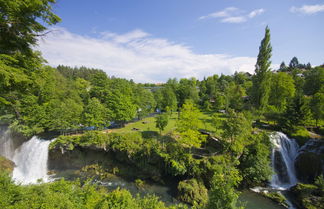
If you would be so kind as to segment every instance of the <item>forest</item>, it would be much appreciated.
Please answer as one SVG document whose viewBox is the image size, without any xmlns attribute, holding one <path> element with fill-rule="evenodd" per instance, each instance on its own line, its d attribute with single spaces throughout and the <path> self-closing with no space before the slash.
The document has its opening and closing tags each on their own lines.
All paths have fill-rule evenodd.
<svg viewBox="0 0 324 209">
<path fill-rule="evenodd" d="M 11 131 L 26 139 L 36 136 L 52 135 L 57 139 L 49 144 L 49 160 L 61 165 L 70 160 L 79 168 L 80 177 L 71 180 L 62 178 L 54 182 L 26 185 L 17 185 L 12 177 L 13 166 L 11 161 L 0 156 L 0 208 L 207 208 L 219 209 L 245 208 L 245 203 L 239 200 L 240 192 L 249 188 L 267 186 L 273 174 L 271 158 L 272 151 L 271 133 L 275 131 L 284 133 L 290 138 L 294 138 L 300 147 L 306 144 L 312 138 L 323 141 L 324 129 L 324 65 L 313 66 L 309 63 L 300 63 L 297 57 L 282 63 L 278 69 L 272 69 L 271 57 L 272 53 L 270 28 L 266 27 L 263 39 L 261 41 L 254 74 L 243 72 L 236 72 L 232 75 L 211 75 L 200 80 L 196 78 L 171 78 L 162 84 L 140 83 L 108 75 L 101 69 L 60 65 L 56 67 L 49 66 L 40 53 L 33 48 L 37 43 L 39 36 L 46 35 L 47 27 L 58 23 L 61 19 L 51 10 L 55 0 L 34 1 L 0 0 L 0 125 L 9 127 Z M 298 208 L 322 208 L 324 203 L 323 155 L 308 157 L 318 166 L 306 168 L 313 174 L 306 171 L 297 178 L 304 179 L 290 190 Z M 134 195 L 122 188 L 111 190 L 94 182 L 108 180 L 112 174 L 135 182 L 140 191 L 150 182 L 166 185 L 175 184 L 173 197 L 179 201 L 175 204 L 167 204 L 154 195 Z M 110 157 L 117 161 L 111 165 L 101 159 L 96 163 L 83 165 L 73 158 L 83 153 L 94 151 Z M 285 206 L 285 196 L 275 191 L 263 194 Z M 137 124 L 130 131 L 123 130 L 133 123 Z"/>
</svg>

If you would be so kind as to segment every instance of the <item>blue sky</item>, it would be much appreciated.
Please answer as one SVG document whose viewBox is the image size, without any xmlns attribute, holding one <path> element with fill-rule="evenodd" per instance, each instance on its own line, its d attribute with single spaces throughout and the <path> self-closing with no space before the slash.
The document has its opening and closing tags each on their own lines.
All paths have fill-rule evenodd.
<svg viewBox="0 0 324 209">
<path fill-rule="evenodd" d="M 253 72 L 259 45 L 264 35 L 264 29 L 267 24 L 270 28 L 273 51 L 273 69 L 283 60 L 288 64 L 292 56 L 297 56 L 301 63 L 324 64 L 324 0 L 318 0 L 176 0 L 59 0 L 53 10 L 62 18 L 62 22 L 52 29 L 54 32 L 40 42 L 39 47 L 45 57 L 51 65 L 65 64 L 75 66 L 84 65 L 90 67 L 102 68 L 109 75 L 131 78 L 139 82 L 163 82 L 169 77 L 189 77 L 194 76 L 200 78 L 214 74 L 232 74 L 235 70 Z"/>
</svg>

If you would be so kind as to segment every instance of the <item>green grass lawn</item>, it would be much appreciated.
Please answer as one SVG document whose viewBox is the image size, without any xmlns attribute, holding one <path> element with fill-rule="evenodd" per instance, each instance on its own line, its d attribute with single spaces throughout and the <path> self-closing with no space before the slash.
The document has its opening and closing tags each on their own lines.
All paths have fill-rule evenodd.
<svg viewBox="0 0 324 209">
<path fill-rule="evenodd" d="M 138 121 L 126 124 L 125 127 L 117 129 L 113 129 L 112 132 L 122 133 L 129 132 L 133 132 L 134 130 L 133 129 L 135 128 L 140 130 L 137 130 L 141 132 L 144 131 L 153 131 L 160 132 L 158 131 L 160 130 L 155 127 L 155 118 L 154 116 L 152 117 L 148 117 Z M 213 124 L 212 118 L 213 112 L 203 112 L 200 118 L 199 118 L 202 122 L 201 127 L 199 128 L 207 130 L 214 133 L 218 133 L 218 135 L 219 130 L 216 130 L 215 126 Z M 169 122 L 167 126 L 163 132 L 162 130 L 162 135 L 168 134 L 169 133 L 176 129 L 176 124 L 178 117 L 178 113 L 174 112 L 169 119 Z M 224 114 L 220 113 L 217 113 L 220 119 L 224 119 Z"/>
<path fill-rule="evenodd" d="M 138 121 L 126 124 L 125 127 L 117 129 L 113 129 L 112 132 L 123 133 L 128 132 L 132 132 L 135 131 L 131 129 L 136 128 L 140 130 L 138 131 L 154 131 L 159 132 L 159 129 L 155 127 L 155 118 L 154 116 L 152 117 L 148 117 Z M 163 132 L 162 133 L 163 135 L 168 133 L 172 131 L 176 128 L 176 122 L 178 117 L 178 113 L 174 112 L 169 119 L 169 122 L 167 126 Z"/>
</svg>

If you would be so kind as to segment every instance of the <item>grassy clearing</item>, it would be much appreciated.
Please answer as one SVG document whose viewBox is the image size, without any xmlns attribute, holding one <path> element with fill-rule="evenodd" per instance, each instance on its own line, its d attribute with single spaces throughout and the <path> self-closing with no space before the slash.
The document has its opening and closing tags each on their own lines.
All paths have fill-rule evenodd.
<svg viewBox="0 0 324 209">
<path fill-rule="evenodd" d="M 139 129 L 138 131 L 142 132 L 143 131 L 154 131 L 159 132 L 159 129 L 155 127 L 155 118 L 154 116 L 152 117 L 148 117 L 138 121 L 126 124 L 125 127 L 117 129 L 113 129 L 112 132 L 123 133 L 127 132 L 131 132 L 135 131 L 132 129 Z M 172 131 L 176 128 L 176 122 L 178 117 L 178 113 L 174 112 L 171 116 L 170 115 L 169 122 L 165 129 L 162 133 L 163 135 L 168 133 Z"/>
<path fill-rule="evenodd" d="M 133 129 L 139 129 L 138 131 L 142 132 L 145 131 L 153 131 L 160 132 L 158 131 L 160 130 L 155 127 L 155 118 L 154 116 L 152 117 L 148 117 L 138 121 L 126 124 L 125 127 L 117 129 L 113 129 L 112 132 L 120 133 L 131 132 L 137 131 Z M 213 125 L 213 121 L 212 116 L 215 112 L 203 112 L 200 118 L 199 118 L 202 122 L 202 123 L 200 128 L 203 129 L 207 130 L 211 132 L 219 134 L 220 130 L 216 130 L 215 125 Z M 169 122 L 167 126 L 163 132 L 162 130 L 162 135 L 164 135 L 169 133 L 176 129 L 176 124 L 178 117 L 178 112 L 173 112 L 169 119 Z M 220 113 L 216 113 L 221 120 L 225 120 L 224 114 Z"/>
</svg>

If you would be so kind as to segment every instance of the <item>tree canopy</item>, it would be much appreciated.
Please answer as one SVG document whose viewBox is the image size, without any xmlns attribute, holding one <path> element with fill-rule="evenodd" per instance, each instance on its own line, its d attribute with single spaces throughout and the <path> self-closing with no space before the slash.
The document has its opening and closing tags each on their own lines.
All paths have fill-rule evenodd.
<svg viewBox="0 0 324 209">
<path fill-rule="evenodd" d="M 29 54 L 32 52 L 31 47 L 37 43 L 38 37 L 43 35 L 42 32 L 46 31 L 46 26 L 43 24 L 53 25 L 59 22 L 60 18 L 52 12 L 53 8 L 53 4 L 57 1 L 55 0 L 10 0 L 0 0 L 0 53 L 9 54 L 17 52 L 27 53 Z"/>
</svg>

